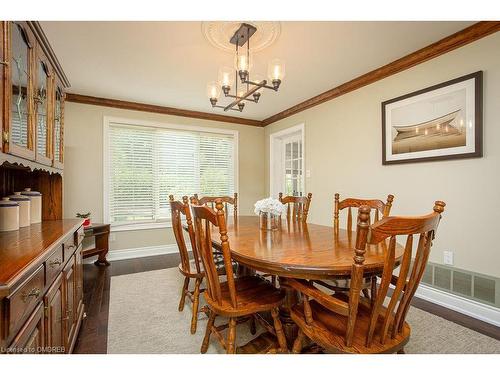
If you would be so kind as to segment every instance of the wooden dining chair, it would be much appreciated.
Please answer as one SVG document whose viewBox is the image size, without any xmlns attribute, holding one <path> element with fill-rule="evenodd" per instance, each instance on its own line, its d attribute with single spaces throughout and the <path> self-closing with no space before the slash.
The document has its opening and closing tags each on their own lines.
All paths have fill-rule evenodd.
<svg viewBox="0 0 500 375">
<path fill-rule="evenodd" d="M 185 303 L 186 297 L 190 299 L 192 303 L 191 333 L 195 334 L 197 327 L 199 300 L 200 295 L 204 290 L 200 288 L 205 275 L 201 258 L 196 246 L 195 233 L 190 209 L 187 196 L 182 197 L 182 202 L 175 200 L 173 195 L 169 195 L 169 198 L 171 207 L 172 227 L 179 251 L 181 262 L 178 267 L 180 272 L 184 277 L 184 279 L 178 310 L 183 311 Z M 183 232 L 182 217 L 185 217 L 187 230 L 192 251 L 192 258 L 190 259 Z M 214 261 L 219 274 L 225 274 L 225 266 L 221 257 L 215 257 Z M 195 283 L 194 290 L 189 290 L 189 284 L 193 278 Z"/>
<path fill-rule="evenodd" d="M 307 222 L 307 218 L 309 210 L 312 197 L 312 193 L 310 193 L 306 196 L 283 196 L 283 193 L 279 192 L 279 200 L 282 204 L 287 205 L 287 220 Z"/>
<path fill-rule="evenodd" d="M 389 216 L 392 206 L 394 198 L 392 194 L 388 194 L 386 202 L 378 199 L 370 199 L 348 198 L 341 201 L 339 193 L 335 193 L 334 198 L 334 210 L 333 217 L 334 219 L 333 224 L 335 229 L 339 230 L 339 215 L 340 211 L 346 209 L 348 210 L 347 217 L 347 224 L 346 228 L 348 231 L 352 231 L 352 208 L 358 208 L 362 206 L 367 206 L 374 211 L 373 222 L 375 222 L 384 217 Z"/>
<path fill-rule="evenodd" d="M 351 271 L 351 287 L 349 292 L 330 295 L 315 287 L 309 282 L 295 279 L 289 280 L 289 285 L 301 293 L 303 301 L 292 308 L 291 317 L 299 327 L 299 332 L 293 346 L 293 353 L 300 353 L 305 335 L 328 352 L 341 353 L 404 353 L 404 347 L 410 338 L 410 327 L 405 320 L 413 297 L 423 275 L 439 222 L 445 206 L 444 202 L 436 201 L 432 213 L 424 216 L 416 217 L 386 217 L 375 223 L 370 225 L 370 206 L 361 206 L 358 211 L 358 219 L 354 260 Z M 367 246 L 380 246 L 384 251 L 385 257 L 381 281 L 376 290 L 375 304 L 361 295 L 361 287 L 364 274 L 364 263 Z M 406 236 L 406 243 L 402 255 L 398 277 L 392 274 L 397 265 L 396 252 L 396 236 Z M 388 293 L 390 284 L 394 286 L 392 294 Z M 412 250 L 414 241 L 417 242 L 416 251 Z M 411 257 L 415 253 L 413 264 Z"/>
<path fill-rule="evenodd" d="M 215 335 L 227 353 L 232 354 L 236 352 L 235 342 L 236 338 L 236 326 L 238 318 L 257 315 L 258 313 L 270 311 L 275 326 L 264 326 L 277 337 L 279 347 L 282 352 L 287 352 L 286 340 L 278 314 L 278 308 L 282 303 L 285 297 L 284 292 L 275 288 L 267 281 L 257 276 L 247 276 L 236 278 L 230 266 L 232 261 L 226 223 L 223 200 L 215 199 L 215 211 L 211 208 L 204 205 L 193 205 L 192 207 L 195 224 L 195 233 L 197 245 L 200 252 L 206 274 L 207 290 L 203 293 L 210 311 L 206 330 L 201 349 L 201 354 L 207 351 L 211 334 Z M 227 270 L 226 281 L 221 281 L 217 272 L 213 256 L 213 249 L 211 235 L 211 226 L 217 227 L 221 242 L 220 247 Z M 225 340 L 220 333 L 220 327 L 214 327 L 214 321 L 217 316 L 229 317 L 227 338 Z"/>
<path fill-rule="evenodd" d="M 198 254 L 195 242 L 195 235 L 187 196 L 182 197 L 183 202 L 175 201 L 173 195 L 169 196 L 171 209 L 172 227 L 178 247 L 181 260 L 179 267 L 180 273 L 184 276 L 184 280 L 179 305 L 179 311 L 183 311 L 185 303 L 186 296 L 189 297 L 193 304 L 192 308 L 191 331 L 192 334 L 196 333 L 200 290 L 200 288 L 204 275 L 203 269 L 201 263 L 201 259 Z M 181 215 L 186 218 L 187 229 L 193 254 L 190 260 L 183 233 Z M 189 291 L 189 284 L 191 279 L 195 279 L 195 286 L 193 291 Z"/>
<path fill-rule="evenodd" d="M 238 207 L 238 193 L 234 193 L 233 197 L 227 196 L 205 196 L 201 198 L 198 197 L 198 194 L 194 194 L 191 198 L 191 203 L 199 205 L 207 205 L 214 209 L 215 209 L 215 202 L 217 199 L 221 199 L 223 203 L 224 207 L 224 211 L 226 214 L 226 219 L 229 207 L 228 205 L 232 205 L 233 212 L 233 216 L 237 219 Z"/>
</svg>

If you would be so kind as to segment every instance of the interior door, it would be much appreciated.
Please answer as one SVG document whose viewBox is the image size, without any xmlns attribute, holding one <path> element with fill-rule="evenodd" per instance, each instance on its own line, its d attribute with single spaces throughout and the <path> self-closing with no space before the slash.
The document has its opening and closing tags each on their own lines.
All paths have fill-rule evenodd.
<svg viewBox="0 0 500 375">
<path fill-rule="evenodd" d="M 300 134 L 293 134 L 283 139 L 282 156 L 282 167 L 284 171 L 282 178 L 282 191 L 284 195 L 297 196 L 303 196 L 304 184 L 303 178 L 302 135 Z"/>
<path fill-rule="evenodd" d="M 269 168 L 270 172 L 270 184 L 269 188 L 271 196 L 277 198 L 280 192 L 285 195 L 298 196 L 304 195 L 305 188 L 304 167 L 304 125 L 302 124 L 297 126 L 274 133 L 270 135 L 270 164 Z"/>
</svg>

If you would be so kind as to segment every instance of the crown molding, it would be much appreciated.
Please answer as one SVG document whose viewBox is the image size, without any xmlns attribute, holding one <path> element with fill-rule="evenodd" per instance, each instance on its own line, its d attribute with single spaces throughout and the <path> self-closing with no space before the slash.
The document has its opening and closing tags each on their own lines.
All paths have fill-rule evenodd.
<svg viewBox="0 0 500 375">
<path fill-rule="evenodd" d="M 500 21 L 481 21 L 425 47 L 407 55 L 388 64 L 357 77 L 349 81 L 298 104 L 263 120 L 262 123 L 265 126 L 313 107 L 380 80 L 410 68 L 468 44 L 496 32 L 500 31 Z"/>
<path fill-rule="evenodd" d="M 226 116 L 218 114 L 181 109 L 154 105 L 142 103 L 105 98 L 70 93 L 66 93 L 66 101 L 78 103 L 132 110 L 170 115 L 177 116 L 195 118 L 207 120 L 223 122 L 262 127 L 262 121 L 230 116 Z"/>
</svg>

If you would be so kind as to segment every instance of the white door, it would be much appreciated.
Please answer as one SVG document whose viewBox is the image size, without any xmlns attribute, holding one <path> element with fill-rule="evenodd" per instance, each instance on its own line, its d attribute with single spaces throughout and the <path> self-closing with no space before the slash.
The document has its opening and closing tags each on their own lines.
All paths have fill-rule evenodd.
<svg viewBox="0 0 500 375">
<path fill-rule="evenodd" d="M 304 156 L 303 133 L 303 126 L 298 126 L 278 133 L 272 134 L 270 142 L 271 146 L 270 185 L 270 195 L 276 198 L 281 191 L 285 196 L 288 195 L 300 196 L 304 195 L 304 188 L 305 184 L 304 177 Z"/>
</svg>

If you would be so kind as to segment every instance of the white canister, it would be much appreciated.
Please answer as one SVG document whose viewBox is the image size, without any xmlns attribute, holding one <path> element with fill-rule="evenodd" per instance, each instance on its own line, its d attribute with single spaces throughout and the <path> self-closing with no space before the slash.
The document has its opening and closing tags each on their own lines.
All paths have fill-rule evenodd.
<svg viewBox="0 0 500 375">
<path fill-rule="evenodd" d="M 8 197 L 4 197 L 0 202 L 0 232 L 18 230 L 19 228 L 19 205 L 17 202 L 11 201 Z"/>
<path fill-rule="evenodd" d="M 30 213 L 31 209 L 31 202 L 30 197 L 24 195 L 20 192 L 14 192 L 14 195 L 9 196 L 10 200 L 19 203 L 19 227 L 25 227 L 30 225 L 31 223 L 30 219 L 31 215 Z"/>
<path fill-rule="evenodd" d="M 21 194 L 30 197 L 30 220 L 31 224 L 41 223 L 42 209 L 42 194 L 36 191 L 32 191 L 31 188 L 25 188 Z"/>
</svg>

